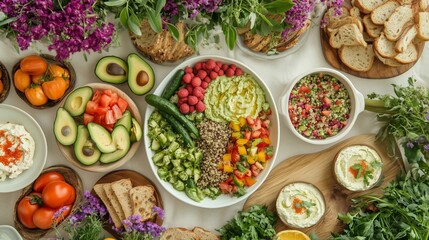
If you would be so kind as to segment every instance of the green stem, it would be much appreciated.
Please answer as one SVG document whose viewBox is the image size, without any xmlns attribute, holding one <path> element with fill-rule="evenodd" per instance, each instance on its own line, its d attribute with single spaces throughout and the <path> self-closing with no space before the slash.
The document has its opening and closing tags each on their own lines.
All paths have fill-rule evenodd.
<svg viewBox="0 0 429 240">
<path fill-rule="evenodd" d="M 365 98 L 365 110 L 377 113 L 389 113 L 389 110 L 385 107 L 385 103 L 383 101 L 379 100 L 377 100 Z"/>
</svg>

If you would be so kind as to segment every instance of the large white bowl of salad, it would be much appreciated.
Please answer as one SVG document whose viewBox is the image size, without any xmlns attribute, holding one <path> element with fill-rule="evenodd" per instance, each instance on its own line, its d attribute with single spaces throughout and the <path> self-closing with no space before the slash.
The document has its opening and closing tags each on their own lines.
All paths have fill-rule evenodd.
<svg viewBox="0 0 429 240">
<path fill-rule="evenodd" d="M 145 99 L 148 104 L 144 121 L 144 142 L 150 166 L 159 182 L 168 192 L 185 203 L 204 208 L 219 208 L 234 204 L 248 197 L 263 184 L 275 161 L 280 137 L 278 112 L 271 93 L 261 78 L 247 66 L 235 60 L 217 56 L 200 56 L 188 60 L 180 64 L 162 81 L 153 94 L 146 95 Z"/>
</svg>

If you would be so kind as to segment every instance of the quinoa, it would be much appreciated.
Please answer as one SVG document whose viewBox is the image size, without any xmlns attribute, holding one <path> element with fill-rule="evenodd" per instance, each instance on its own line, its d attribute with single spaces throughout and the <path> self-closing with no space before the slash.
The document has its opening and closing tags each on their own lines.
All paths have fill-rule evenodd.
<svg viewBox="0 0 429 240">
<path fill-rule="evenodd" d="M 228 174 L 218 169 L 218 165 L 221 163 L 223 155 L 226 151 L 226 147 L 232 132 L 226 123 L 221 123 L 212 121 L 207 119 L 197 125 L 200 134 L 200 138 L 197 143 L 197 147 L 203 152 L 203 159 L 201 163 L 201 175 L 197 183 L 198 187 L 202 188 L 213 187 L 218 187 L 220 183 L 228 178 Z"/>
</svg>

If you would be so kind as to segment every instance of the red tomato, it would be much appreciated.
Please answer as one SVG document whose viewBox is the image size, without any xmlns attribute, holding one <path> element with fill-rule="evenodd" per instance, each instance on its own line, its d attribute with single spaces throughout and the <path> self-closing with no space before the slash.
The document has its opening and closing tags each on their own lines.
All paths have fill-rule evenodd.
<svg viewBox="0 0 429 240">
<path fill-rule="evenodd" d="M 33 216 L 36 211 L 40 208 L 42 203 L 41 195 L 42 194 L 33 192 L 21 199 L 22 200 L 18 203 L 17 210 L 17 215 L 20 222 L 26 227 L 32 229 L 37 227 L 33 222 Z"/>
<path fill-rule="evenodd" d="M 106 113 L 109 109 L 109 107 L 103 107 L 99 105 L 99 106 L 96 107 L 95 112 L 94 114 L 97 115 L 102 115 L 106 114 Z"/>
<path fill-rule="evenodd" d="M 122 113 L 120 109 L 117 104 L 116 104 L 112 106 L 112 111 L 113 109 L 114 116 L 116 119 L 120 119 L 122 117 Z"/>
<path fill-rule="evenodd" d="M 128 104 L 123 98 L 119 97 L 117 102 L 118 106 L 121 110 L 122 113 L 125 112 L 126 108 L 127 110 Z"/>
<path fill-rule="evenodd" d="M 76 191 L 74 187 L 72 187 L 72 191 L 70 197 L 65 203 L 67 205 L 72 205 L 74 203 L 76 196 Z"/>
<path fill-rule="evenodd" d="M 75 190 L 74 189 L 71 185 L 63 181 L 52 181 L 46 185 L 42 193 L 42 196 L 43 202 L 47 207 L 54 208 L 58 208 L 65 205 L 68 202 L 72 195 Z"/>
<path fill-rule="evenodd" d="M 36 193 L 37 192 L 41 193 L 46 185 L 50 182 L 56 180 L 65 181 L 63 175 L 57 172 L 53 171 L 54 172 L 48 172 L 43 174 L 38 177 L 33 185 L 33 189 Z"/>
<path fill-rule="evenodd" d="M 87 113 L 93 115 L 95 114 L 95 110 L 97 109 L 98 105 L 99 104 L 93 101 L 88 101 L 88 104 L 87 102 L 85 113 Z"/>
<path fill-rule="evenodd" d="M 101 98 L 102 92 L 100 90 L 96 90 L 93 95 L 92 100 L 93 102 L 98 103 L 100 100 L 100 96 Z"/>
<path fill-rule="evenodd" d="M 33 218 L 33 222 L 35 226 L 41 229 L 48 229 L 52 227 L 54 222 L 54 215 L 56 211 L 56 209 L 54 209 L 46 207 L 41 207 L 34 212 Z"/>
<path fill-rule="evenodd" d="M 84 113 L 84 125 L 87 125 L 89 122 L 93 122 L 94 120 L 94 116 L 90 114 Z"/>
<path fill-rule="evenodd" d="M 101 97 L 100 101 L 100 105 L 103 107 L 108 107 L 110 103 L 112 98 L 106 94 L 103 94 Z"/>
<path fill-rule="evenodd" d="M 109 106 L 113 106 L 113 105 L 117 104 L 117 102 L 119 98 L 118 94 L 116 93 L 112 93 L 111 98 L 111 100 Z"/>
<path fill-rule="evenodd" d="M 105 123 L 108 124 L 112 124 L 116 123 L 117 119 L 115 118 L 113 110 L 108 110 L 105 115 Z"/>
</svg>

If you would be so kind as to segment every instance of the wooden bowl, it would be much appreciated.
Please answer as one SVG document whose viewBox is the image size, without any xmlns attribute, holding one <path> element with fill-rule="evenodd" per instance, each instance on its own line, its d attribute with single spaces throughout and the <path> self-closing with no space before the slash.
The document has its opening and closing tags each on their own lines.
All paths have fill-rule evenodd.
<svg viewBox="0 0 429 240">
<path fill-rule="evenodd" d="M 141 141 L 133 142 L 127 154 L 121 159 L 117 161 L 110 163 L 105 164 L 98 161 L 94 164 L 90 165 L 85 165 L 79 162 L 76 157 L 74 151 L 74 145 L 66 146 L 63 145 L 57 141 L 57 144 L 60 150 L 67 160 L 75 166 L 87 171 L 94 172 L 108 172 L 113 170 L 121 166 L 130 160 L 134 155 L 138 149 Z M 86 85 L 91 87 L 95 90 L 112 90 L 112 92 L 117 92 L 118 96 L 122 98 L 128 102 L 128 109 L 136 120 L 142 127 L 142 121 L 140 113 L 136 105 L 132 99 L 124 92 L 118 88 L 113 86 L 109 84 L 99 83 L 91 83 Z"/>
<path fill-rule="evenodd" d="M 63 175 L 66 182 L 75 187 L 76 193 L 76 198 L 72 208 L 71 213 L 73 213 L 78 207 L 83 198 L 83 187 L 82 182 L 78 174 L 72 169 L 66 166 L 56 165 L 58 166 L 52 166 L 44 169 L 42 173 L 50 172 L 55 171 L 60 173 Z M 15 208 L 14 223 L 15 227 L 24 239 L 39 239 L 41 238 L 53 230 L 52 228 L 44 230 L 42 229 L 31 229 L 27 228 L 19 222 L 18 218 L 16 214 L 18 205 L 22 198 L 23 198 L 33 191 L 32 188 L 34 184 L 30 184 L 22 190 L 22 194 L 18 199 L 15 204 Z M 59 228 L 65 220 L 64 220 L 58 224 Z"/>
<path fill-rule="evenodd" d="M 0 92 L 0 103 L 2 103 L 7 97 L 9 93 L 10 87 L 10 77 L 8 72 L 5 66 L 0 62 L 0 69 L 1 75 L 0 79 L 3 83 L 3 90 L 4 91 Z"/>
<path fill-rule="evenodd" d="M 70 75 L 70 80 L 68 89 L 67 89 L 62 97 L 56 100 L 49 100 L 46 104 L 39 106 L 35 106 L 30 103 L 23 92 L 19 91 L 15 86 L 13 83 L 15 90 L 18 96 L 25 102 L 30 106 L 36 109 L 43 109 L 52 107 L 56 105 L 62 101 L 66 95 L 72 91 L 74 89 L 76 81 L 76 75 L 75 71 L 73 67 L 69 62 L 65 61 L 60 61 L 56 60 L 54 56 L 46 54 L 40 54 L 39 56 L 43 58 L 49 63 L 56 64 L 68 70 Z M 13 80 L 13 77 L 15 73 L 20 67 L 21 60 L 13 66 L 12 71 L 12 75 L 11 79 Z"/>
</svg>

